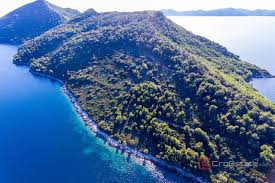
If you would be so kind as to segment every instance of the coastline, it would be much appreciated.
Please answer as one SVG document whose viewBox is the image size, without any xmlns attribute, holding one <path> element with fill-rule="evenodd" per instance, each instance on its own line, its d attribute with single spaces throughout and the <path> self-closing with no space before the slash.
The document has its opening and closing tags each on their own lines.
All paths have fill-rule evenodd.
<svg viewBox="0 0 275 183">
<path fill-rule="evenodd" d="M 271 92 L 275 85 L 274 84 L 275 78 L 254 78 L 248 83 L 253 89 L 254 90 L 269 102 L 273 104 L 274 106 L 275 102 L 275 98 L 271 93 L 273 92 Z"/>
<path fill-rule="evenodd" d="M 191 173 L 185 171 L 177 166 L 171 165 L 163 160 L 157 158 L 151 155 L 148 155 L 140 152 L 136 149 L 127 146 L 119 143 L 118 141 L 112 138 L 107 134 L 100 130 L 97 125 L 80 106 L 77 100 L 73 95 L 67 88 L 64 82 L 60 80 L 50 76 L 43 74 L 30 70 L 29 70 L 32 74 L 41 77 L 48 78 L 59 83 L 64 94 L 67 96 L 78 115 L 89 129 L 99 137 L 102 139 L 110 146 L 134 156 L 136 158 L 137 158 L 142 161 L 148 161 L 153 164 L 166 169 L 168 170 L 176 173 L 183 177 L 188 178 L 195 182 L 202 183 L 208 182 L 201 177 L 197 177 Z M 18 65 L 29 65 L 27 64 L 15 64 Z"/>
</svg>

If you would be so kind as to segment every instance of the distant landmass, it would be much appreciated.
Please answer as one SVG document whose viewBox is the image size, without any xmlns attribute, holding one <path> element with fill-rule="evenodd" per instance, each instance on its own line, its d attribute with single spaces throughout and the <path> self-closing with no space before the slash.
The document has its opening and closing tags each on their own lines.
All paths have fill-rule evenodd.
<svg viewBox="0 0 275 183">
<path fill-rule="evenodd" d="M 52 28 L 68 20 L 74 16 L 80 14 L 77 10 L 66 8 L 61 8 L 43 0 L 39 0 L 21 7 L 15 10 L 0 18 L 0 43 L 15 44 L 20 44 L 25 41 L 31 39 Z"/>
<path fill-rule="evenodd" d="M 177 11 L 172 9 L 168 9 L 160 10 L 167 16 L 275 16 L 275 10 L 260 10 L 262 9 L 254 10 L 241 9 L 229 8 L 223 8 L 225 9 L 207 10 L 209 11 L 203 10 L 185 11 Z"/>
<path fill-rule="evenodd" d="M 158 11 L 126 12 L 111 12 L 99 13 L 92 9 L 80 14 L 77 10 L 60 8 L 43 0 L 39 0 L 19 8 L 0 19 L 0 43 L 21 44 L 14 58 L 14 63 L 20 65 L 28 65 L 31 72 L 60 80 L 72 94 L 81 107 L 97 124 L 100 129 L 119 142 L 141 152 L 162 160 L 178 168 L 192 173 L 212 182 L 265 182 L 267 173 L 274 167 L 275 121 L 275 105 L 264 98 L 247 83 L 255 78 L 268 78 L 273 76 L 265 70 L 244 61 L 221 45 L 201 36 L 196 35 L 174 23 Z M 261 10 L 250 11 L 230 8 L 221 10 L 214 10 L 204 14 L 184 13 L 189 16 L 272 16 Z M 210 170 L 200 169 L 200 162 L 209 164 L 209 160 L 219 162 L 235 162 L 242 163 L 229 167 L 214 167 Z M 248 162 L 259 162 L 259 166 L 248 167 L 239 165 Z M 172 10 L 163 10 L 166 15 L 185 15 Z"/>
<path fill-rule="evenodd" d="M 97 124 L 99 128 L 120 143 L 127 145 L 139 151 L 163 160 L 186 171 L 191 172 L 212 182 L 263 182 L 266 178 L 266 174 L 272 167 L 275 156 L 273 150 L 275 139 L 275 106 L 257 93 L 247 82 L 254 78 L 261 78 L 272 77 L 268 72 L 241 60 L 238 56 L 230 52 L 224 47 L 203 37 L 195 35 L 171 21 L 160 12 L 151 11 L 137 12 L 115 12 L 99 13 L 91 9 L 72 19 L 21 45 L 14 59 L 14 64 L 29 64 L 31 72 L 56 78 L 63 82 L 79 103 L 81 107 Z M 243 166 L 235 166 L 230 168 L 214 167 L 210 170 L 200 170 L 198 163 L 201 159 L 209 160 L 219 162 L 258 162 L 264 166 L 247 167 Z"/>
</svg>

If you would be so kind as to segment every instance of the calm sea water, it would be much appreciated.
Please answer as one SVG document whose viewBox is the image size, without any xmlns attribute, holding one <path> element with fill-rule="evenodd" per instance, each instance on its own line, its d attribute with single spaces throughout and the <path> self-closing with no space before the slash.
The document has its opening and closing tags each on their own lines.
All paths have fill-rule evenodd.
<svg viewBox="0 0 275 183">
<path fill-rule="evenodd" d="M 191 182 L 181 178 L 176 174 L 164 170 L 149 163 L 139 162 L 132 159 L 105 144 L 104 141 L 97 137 L 85 127 L 82 121 L 77 115 L 68 99 L 63 93 L 59 84 L 48 79 L 36 77 L 29 73 L 28 68 L 24 67 L 19 67 L 12 64 L 12 58 L 18 48 L 12 46 L 0 45 L 0 183 L 130 183 L 181 182 Z"/>
<path fill-rule="evenodd" d="M 196 34 L 204 36 L 210 39 L 219 43 L 228 48 L 228 50 L 240 56 L 244 60 L 257 65 L 267 70 L 275 76 L 275 17 L 186 17 L 182 16 L 180 17 L 168 17 L 173 21 Z M 275 101 L 275 79 L 257 79 L 252 82 L 253 86 L 264 96 L 270 100 Z"/>
<path fill-rule="evenodd" d="M 68 99 L 62 92 L 59 84 L 48 79 L 36 77 L 29 73 L 27 67 L 19 67 L 12 64 L 12 57 L 16 52 L 16 47 L 0 45 L 0 183 L 58 183 L 62 182 L 71 183 L 89 183 L 93 182 L 100 183 L 126 183 L 133 182 L 137 183 L 158 182 L 191 182 L 181 178 L 177 175 L 150 164 L 136 161 L 110 147 L 88 130 L 77 115 Z M 195 33 L 209 38 L 224 45 L 231 51 L 241 56 L 241 58 L 266 69 L 275 75 L 275 17 L 170 17 L 172 20 Z M 275 79 L 270 79 L 253 80 L 253 86 L 269 99 L 275 101 Z"/>
</svg>

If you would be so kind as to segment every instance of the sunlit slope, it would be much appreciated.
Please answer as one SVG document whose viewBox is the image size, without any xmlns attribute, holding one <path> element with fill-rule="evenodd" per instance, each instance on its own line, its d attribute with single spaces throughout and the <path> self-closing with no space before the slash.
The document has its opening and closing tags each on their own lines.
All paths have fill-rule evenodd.
<svg viewBox="0 0 275 183">
<path fill-rule="evenodd" d="M 22 45 L 13 61 L 18 64 L 29 64 L 31 71 L 57 78 L 63 81 L 78 100 L 81 106 L 98 124 L 101 129 L 122 143 L 138 148 L 142 152 L 151 154 L 156 157 L 215 182 L 227 182 L 235 180 L 241 182 L 261 182 L 266 179 L 265 174 L 271 167 L 274 156 L 274 142 L 275 138 L 274 119 L 275 109 L 273 103 L 267 101 L 249 86 L 246 82 L 253 78 L 272 77 L 268 72 L 248 63 L 242 61 L 235 55 L 222 46 L 205 38 L 195 35 L 167 19 L 162 13 L 153 11 L 126 13 L 113 12 L 105 13 L 98 13 L 90 10 Z M 257 167 L 213 167 L 211 171 L 200 171 L 197 167 L 197 159 L 202 156 L 206 156 L 213 161 L 256 161 L 266 165 Z"/>
</svg>

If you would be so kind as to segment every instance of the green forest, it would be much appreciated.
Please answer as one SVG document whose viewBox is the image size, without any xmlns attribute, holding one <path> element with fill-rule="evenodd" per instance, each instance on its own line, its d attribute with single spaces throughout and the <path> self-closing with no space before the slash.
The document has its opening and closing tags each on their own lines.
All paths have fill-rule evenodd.
<svg viewBox="0 0 275 183">
<path fill-rule="evenodd" d="M 0 18 L 0 43 L 18 45 L 37 36 L 38 36 L 52 28 L 53 28 L 79 14 L 81 13 L 76 10 L 68 8 L 61 8 L 50 3 L 44 0 L 38 0 L 23 6 L 15 10 Z"/>
<path fill-rule="evenodd" d="M 165 17 L 161 12 L 151 11 L 124 13 L 115 12 L 103 13 L 98 13 L 93 10 L 89 10 L 84 13 L 20 46 L 17 54 L 14 59 L 15 64 L 29 64 L 31 71 L 61 79 L 77 99 L 81 106 L 97 124 L 99 128 L 121 143 L 138 149 L 145 154 L 150 154 L 192 173 L 214 182 L 267 182 L 266 173 L 274 166 L 275 124 L 275 105 L 264 98 L 247 83 L 254 78 L 272 77 L 267 71 L 241 60 L 238 56 L 230 52 L 224 47 L 203 37 L 198 36 L 177 25 Z M 199 171 L 197 165 L 197 160 L 206 155 L 211 161 L 260 162 L 258 167 L 214 167 L 208 171 Z"/>
</svg>

